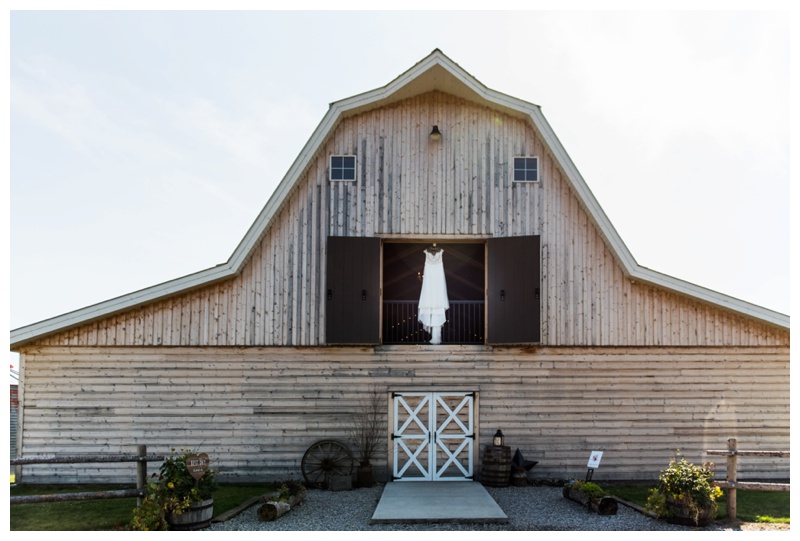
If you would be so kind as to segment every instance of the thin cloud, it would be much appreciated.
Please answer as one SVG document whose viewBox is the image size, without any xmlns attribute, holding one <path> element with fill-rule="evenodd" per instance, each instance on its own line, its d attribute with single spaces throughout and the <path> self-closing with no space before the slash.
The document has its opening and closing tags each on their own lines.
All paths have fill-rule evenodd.
<svg viewBox="0 0 800 541">
<path fill-rule="evenodd" d="M 91 159 L 114 160 L 131 160 L 160 163 L 175 159 L 179 155 L 157 137 L 152 125 L 143 124 L 139 115 L 125 105 L 140 99 L 140 95 L 129 85 L 119 84 L 119 80 L 109 80 L 98 74 L 83 74 L 50 58 L 39 56 L 28 60 L 20 59 L 13 63 L 10 91 L 12 110 L 47 130 L 68 141 L 73 149 Z"/>
</svg>

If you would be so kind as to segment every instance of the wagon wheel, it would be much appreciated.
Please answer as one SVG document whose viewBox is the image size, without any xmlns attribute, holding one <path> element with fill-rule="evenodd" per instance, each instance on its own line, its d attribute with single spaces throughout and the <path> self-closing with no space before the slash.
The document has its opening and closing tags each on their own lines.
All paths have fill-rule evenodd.
<svg viewBox="0 0 800 541">
<path fill-rule="evenodd" d="M 348 476 L 352 473 L 354 461 L 349 449 L 341 442 L 333 440 L 322 440 L 312 445 L 305 453 L 302 459 L 301 466 L 303 477 L 309 485 L 319 487 L 328 486 L 330 478 L 337 475 Z"/>
</svg>

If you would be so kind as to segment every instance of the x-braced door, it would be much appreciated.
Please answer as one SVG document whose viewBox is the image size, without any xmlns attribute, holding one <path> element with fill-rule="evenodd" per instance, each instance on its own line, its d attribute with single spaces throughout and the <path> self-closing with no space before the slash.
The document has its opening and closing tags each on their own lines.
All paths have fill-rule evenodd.
<svg viewBox="0 0 800 541">
<path fill-rule="evenodd" d="M 473 479 L 473 447 L 475 435 L 474 422 L 474 393 L 452 392 L 406 392 L 393 394 L 393 479 L 406 481 L 469 480 Z"/>
</svg>

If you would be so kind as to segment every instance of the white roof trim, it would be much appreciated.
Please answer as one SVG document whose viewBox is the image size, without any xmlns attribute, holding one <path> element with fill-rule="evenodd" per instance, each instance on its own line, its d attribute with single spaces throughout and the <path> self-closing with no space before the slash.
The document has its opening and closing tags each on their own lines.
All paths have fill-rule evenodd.
<svg viewBox="0 0 800 541">
<path fill-rule="evenodd" d="M 252 225 L 227 262 L 218 266 L 20 328 L 11 331 L 11 349 L 32 340 L 148 303 L 229 278 L 238 274 L 261 237 L 294 187 L 298 179 L 342 115 L 362 107 L 379 106 L 378 102 L 391 99 L 394 94 L 435 66 L 440 66 L 483 100 L 528 116 L 544 138 L 585 208 L 630 278 L 669 289 L 784 328 L 789 329 L 790 320 L 788 316 L 639 266 L 604 212 L 558 139 L 538 106 L 487 88 L 437 49 L 410 69 L 383 87 L 333 103 Z"/>
</svg>

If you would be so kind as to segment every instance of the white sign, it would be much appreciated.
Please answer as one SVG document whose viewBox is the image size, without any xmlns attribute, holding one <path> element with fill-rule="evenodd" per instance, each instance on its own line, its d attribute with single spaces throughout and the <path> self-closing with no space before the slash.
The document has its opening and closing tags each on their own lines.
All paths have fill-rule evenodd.
<svg viewBox="0 0 800 541">
<path fill-rule="evenodd" d="M 590 468 L 598 468 L 604 451 L 592 451 L 590 457 L 587 467 Z"/>
</svg>

